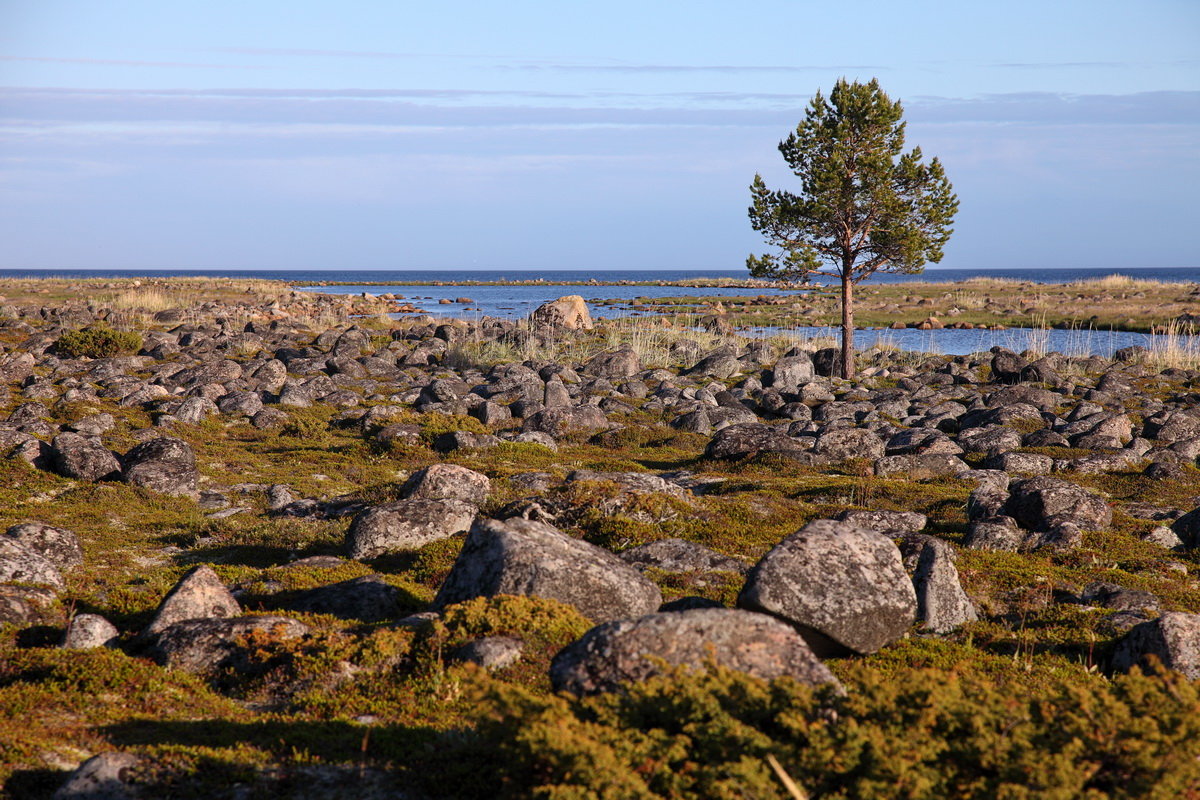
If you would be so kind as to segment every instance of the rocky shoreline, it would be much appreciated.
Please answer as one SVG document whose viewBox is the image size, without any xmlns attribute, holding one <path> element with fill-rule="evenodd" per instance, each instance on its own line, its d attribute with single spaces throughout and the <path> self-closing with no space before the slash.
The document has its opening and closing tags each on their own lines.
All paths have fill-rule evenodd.
<svg viewBox="0 0 1200 800">
<path fill-rule="evenodd" d="M 1194 578 L 1200 535 L 1200 371 L 1151 367 L 1138 347 L 1105 359 L 993 351 L 963 357 L 883 358 L 854 383 L 835 379 L 837 353 L 727 336 L 716 347 L 685 330 L 653 356 L 594 322 L 578 296 L 546 304 L 529 321 L 389 319 L 378 298 L 291 293 L 239 301 L 227 297 L 141 314 L 96 302 L 0 304 L 4 514 L 0 550 L 0 619 L 4 624 L 0 717 L 8 794 L 31 797 L 249 796 L 243 789 L 297 796 L 489 796 L 417 779 L 399 743 L 407 735 L 435 750 L 444 732 L 479 729 L 459 694 L 472 682 L 589 699 L 689 669 L 723 670 L 854 698 L 860 671 L 931 665 L 946 648 L 998 681 L 1097 682 L 1157 663 L 1191 681 L 1200 680 L 1200 586 Z M 342 724 L 352 729 L 304 747 L 338 746 L 320 758 L 207 751 L 166 724 L 139 738 L 133 720 L 201 719 L 245 726 Z M 47 692 L 46 708 L 73 709 L 82 699 L 63 677 L 76 662 L 121 675 L 86 713 L 22 710 L 15 687 Z M 99 325 L 126 329 L 141 338 L 133 353 L 67 355 L 63 336 Z M 157 686 L 155 700 L 123 700 L 122 681 Z M 369 730 L 388 742 L 367 755 Z"/>
</svg>

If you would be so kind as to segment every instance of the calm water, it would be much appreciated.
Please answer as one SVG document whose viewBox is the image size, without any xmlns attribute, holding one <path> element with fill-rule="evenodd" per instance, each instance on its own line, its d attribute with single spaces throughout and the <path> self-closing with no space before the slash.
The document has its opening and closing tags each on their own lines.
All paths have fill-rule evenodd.
<svg viewBox="0 0 1200 800">
<path fill-rule="evenodd" d="M 437 316 L 523 318 L 543 302 L 567 294 L 580 294 L 591 303 L 608 298 L 628 303 L 640 297 L 769 295 L 787 293 L 772 289 L 703 288 L 660 286 L 589 286 L 588 281 L 677 281 L 695 278 L 747 279 L 745 270 L 548 271 L 544 270 L 405 270 L 401 271 L 327 270 L 24 270 L 0 269 L 0 277 L 114 278 L 196 276 L 258 278 L 296 282 L 323 281 L 350 281 L 368 285 L 316 287 L 310 290 L 331 293 L 396 293 L 425 313 Z M 1035 346 L 1069 354 L 1111 355 L 1112 351 L 1134 344 L 1153 347 L 1157 339 L 1145 334 L 1093 331 L 1011 329 L 1006 331 L 952 330 L 927 331 L 911 330 L 860 331 L 855 343 L 864 348 L 879 339 L 905 349 L 956 355 L 984 351 L 997 344 L 1019 351 Z M 1117 273 L 1145 280 L 1200 283 L 1200 268 L 1142 269 L 929 269 L 921 275 L 877 274 L 866 282 L 957 281 L 990 276 L 1037 283 L 1056 283 L 1093 279 Z M 576 286 L 415 286 L 406 284 L 425 281 L 539 280 L 572 284 Z M 833 328 L 791 328 L 786 333 L 806 339 L 838 335 Z M 627 305 L 593 308 L 595 316 L 612 317 L 631 313 Z M 440 304 L 441 299 L 470 298 L 471 304 Z M 764 336 L 777 330 L 762 330 Z"/>
</svg>

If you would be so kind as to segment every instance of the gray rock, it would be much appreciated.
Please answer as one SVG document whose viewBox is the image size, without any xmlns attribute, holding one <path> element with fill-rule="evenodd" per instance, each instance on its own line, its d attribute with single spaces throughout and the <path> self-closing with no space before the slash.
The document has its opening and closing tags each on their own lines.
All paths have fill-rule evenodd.
<svg viewBox="0 0 1200 800">
<path fill-rule="evenodd" d="M 915 618 L 917 603 L 913 585 L 905 571 L 897 546 L 884 535 L 840 521 L 816 520 L 781 541 L 753 568 L 737 601 L 740 607 L 776 615 L 795 625 L 818 656 L 852 653 L 871 653 L 905 634 Z"/>
<path fill-rule="evenodd" d="M 964 541 L 964 546 L 975 549 L 1006 552 L 1018 552 L 1024 546 L 1026 534 L 1011 517 L 1001 515 L 977 519 L 971 523 Z"/>
<path fill-rule="evenodd" d="M 548 407 L 534 413 L 525 419 L 522 426 L 522 432 L 539 432 L 547 434 L 557 439 L 573 434 L 592 433 L 609 428 L 610 424 L 602 411 L 595 406 L 578 406 Z"/>
<path fill-rule="evenodd" d="M 0 625 L 11 624 L 20 628 L 42 624 L 59 624 L 62 616 L 61 606 L 57 602 L 58 598 L 56 590 L 45 586 L 15 585 L 0 584 Z"/>
<path fill-rule="evenodd" d="M 5 532 L 5 536 L 15 539 L 53 563 L 61 571 L 68 571 L 83 564 L 83 551 L 78 537 L 70 531 L 40 522 L 29 522 L 12 526 Z"/>
<path fill-rule="evenodd" d="M 1182 540 L 1179 537 L 1170 527 L 1164 525 L 1156 527 L 1143 537 L 1143 541 L 1163 547 L 1165 549 L 1175 549 L 1183 546 Z"/>
<path fill-rule="evenodd" d="M 1002 453 L 1017 449 L 1022 446 L 1022 437 L 1018 432 L 1011 428 L 999 425 L 993 425 L 985 427 L 974 428 L 961 432 L 958 437 L 958 443 L 967 453 L 986 453 L 993 454 Z"/>
<path fill-rule="evenodd" d="M 652 567 L 670 572 L 721 571 L 745 573 L 751 568 L 742 561 L 723 555 L 701 545 L 677 538 L 670 538 L 646 544 L 623 551 L 617 555 L 624 561 L 638 568 Z"/>
<path fill-rule="evenodd" d="M 814 453 L 828 458 L 833 461 L 842 461 L 853 458 L 865 458 L 873 461 L 884 456 L 885 446 L 880 437 L 868 430 L 856 428 L 829 429 L 817 437 L 814 447 Z"/>
<path fill-rule="evenodd" d="M 518 638 L 507 636 L 490 636 L 473 640 L 459 648 L 450 655 L 453 660 L 475 664 L 490 671 L 507 668 L 519 661 L 524 651 L 525 643 Z"/>
<path fill-rule="evenodd" d="M 958 476 L 970 470 L 969 465 L 957 456 L 946 453 L 926 453 L 885 456 L 874 461 L 875 474 L 882 477 L 901 474 L 915 480 L 921 480 L 939 477 Z"/>
<path fill-rule="evenodd" d="M 1159 598 L 1150 592 L 1130 589 L 1110 582 L 1100 582 L 1089 583 L 1080 594 L 1079 600 L 1082 604 L 1107 608 L 1122 611 L 1158 611 L 1160 606 Z"/>
<path fill-rule="evenodd" d="M 429 543 L 445 539 L 468 530 L 478 511 L 475 505 L 457 500 L 438 500 L 412 499 L 393 502 L 371 508 L 357 515 L 346 534 L 345 543 L 347 554 L 354 559 L 370 559 L 385 553 L 418 549 Z"/>
<path fill-rule="evenodd" d="M 635 569 L 607 551 L 567 535 L 547 524 L 519 519 L 504 520 L 478 519 L 472 527 L 460 554 L 433 603 L 436 609 L 477 597 L 503 594 L 530 595 L 554 599 L 574 606 L 586 616 L 598 622 L 644 614 L 657 609 L 661 602 L 659 589 Z"/>
<path fill-rule="evenodd" d="M 115 477 L 120 471 L 121 465 L 116 456 L 96 439 L 72 432 L 64 432 L 53 438 L 50 448 L 50 462 L 54 471 L 65 477 L 88 481 L 95 481 L 110 477 Z"/>
<path fill-rule="evenodd" d="M 956 567 L 954 548 L 949 543 L 931 536 L 915 534 L 904 537 L 900 546 L 906 568 L 912 577 L 917 599 L 917 618 L 924 622 L 925 630 L 940 634 L 949 633 L 964 624 L 978 619 L 977 611 L 962 587 Z"/>
<path fill-rule="evenodd" d="M 663 672 L 663 664 L 703 669 L 711 663 L 767 680 L 787 676 L 809 686 L 825 684 L 840 685 L 825 665 L 821 663 L 794 628 L 767 615 L 727 609 L 695 609 L 612 621 L 592 629 L 583 638 L 561 650 L 552 661 L 550 673 L 553 689 L 583 695 L 619 690 L 623 684 L 645 680 Z"/>
<path fill-rule="evenodd" d="M 416 470 L 401 488 L 401 498 L 408 500 L 457 500 L 477 506 L 484 505 L 488 492 L 492 492 L 492 483 L 484 474 L 453 464 L 433 464 L 423 469 Z"/>
<path fill-rule="evenodd" d="M 585 374 L 613 379 L 625 378 L 635 375 L 642 370 L 641 359 L 631 348 L 624 347 L 617 350 L 598 354 L 592 358 L 584 365 L 583 370 Z"/>
<path fill-rule="evenodd" d="M 1014 518 L 1023 527 L 1036 531 L 1047 531 L 1062 523 L 1070 523 L 1086 530 L 1103 530 L 1110 526 L 1112 521 L 1112 510 L 1102 498 L 1068 481 L 1050 477 L 1040 476 L 1012 483 L 1010 496 L 1005 505 L 1004 513 Z"/>
<path fill-rule="evenodd" d="M 152 636 L 159 633 L 169 626 L 185 620 L 234 617 L 241 613 L 241 607 L 210 566 L 200 565 L 190 570 L 170 591 L 159 606 L 153 619 L 144 631 L 142 636 Z"/>
<path fill-rule="evenodd" d="M 895 532 L 916 533 L 924 529 L 927 523 L 927 517 L 923 514 L 912 512 L 877 510 L 845 510 L 838 515 L 838 520 L 860 527 L 885 533 Z"/>
<path fill-rule="evenodd" d="M 306 625 L 288 617 L 274 616 L 194 619 L 177 622 L 165 628 L 159 633 L 150 650 L 150 654 L 160 665 L 198 674 L 211 674 L 222 668 L 237 670 L 247 665 L 244 660 L 245 650 L 240 641 L 250 634 L 265 635 L 275 639 L 290 640 L 307 635 L 311 631 Z"/>
<path fill-rule="evenodd" d="M 204 397 L 191 397 L 182 401 L 174 413 L 175 417 L 182 422 L 190 424 L 198 424 L 210 415 L 216 414 L 218 410 L 214 402 Z"/>
<path fill-rule="evenodd" d="M 100 647 L 111 646 L 116 642 L 119 632 L 110 622 L 100 615 L 92 614 L 78 614 L 70 620 L 61 646 L 65 649 L 90 649 Z"/>
<path fill-rule="evenodd" d="M 401 590 L 387 583 L 378 575 L 367 575 L 361 577 L 315 588 L 301 594 L 286 606 L 288 610 L 309 613 L 327 614 L 344 619 L 360 620 L 366 622 L 377 622 L 401 616 L 405 606 L 405 595 Z"/>
<path fill-rule="evenodd" d="M 483 434 L 463 430 L 444 433 L 437 436 L 432 443 L 433 449 L 439 452 L 446 453 L 462 450 L 480 450 L 492 448 L 499 445 L 500 441 L 496 436 L 489 434 Z"/>
<path fill-rule="evenodd" d="M 62 591 L 66 586 L 60 571 L 53 562 L 16 539 L 8 536 L 0 536 L 0 584 L 15 583 L 46 585 L 57 591 Z"/>
<path fill-rule="evenodd" d="M 1112 666 L 1115 671 L 1127 672 L 1136 666 L 1145 666 L 1146 656 L 1154 656 L 1167 668 L 1181 673 L 1189 680 L 1200 680 L 1200 615 L 1178 612 L 1166 612 L 1157 619 L 1137 625 L 1118 643 L 1112 659 Z"/>
<path fill-rule="evenodd" d="M 558 452 L 558 445 L 552 436 L 540 431 L 520 432 L 512 438 L 512 441 L 518 443 L 524 443 L 540 445 L 554 452 Z"/>
<path fill-rule="evenodd" d="M 1052 471 L 1055 460 L 1048 456 L 1029 453 L 1007 452 L 986 459 L 984 463 L 985 468 L 1000 470 L 1011 473 L 1021 473 L 1033 475 L 1046 475 Z"/>
<path fill-rule="evenodd" d="M 141 760 L 132 754 L 117 752 L 105 752 L 92 757 L 81 764 L 53 794 L 52 800 L 135 800 L 139 795 L 133 787 L 132 773 L 142 764 Z"/>
<path fill-rule="evenodd" d="M 190 445 L 180 439 L 172 437 L 159 437 L 139 444 L 125 455 L 123 477 L 126 482 L 160 493 L 179 496 L 195 496 L 199 477 L 194 453 Z"/>
<path fill-rule="evenodd" d="M 734 460 L 764 454 L 779 455 L 800 460 L 811 459 L 809 451 L 811 444 L 807 445 L 787 435 L 786 429 L 761 423 L 747 423 L 728 426 L 717 432 L 706 447 L 705 454 L 707 458 Z"/>
<path fill-rule="evenodd" d="M 815 379 L 815 371 L 811 356 L 807 353 L 802 351 L 794 351 L 793 353 L 778 360 L 773 367 L 771 386 L 780 392 L 794 394 L 799 392 L 801 386 L 811 382 Z"/>
</svg>

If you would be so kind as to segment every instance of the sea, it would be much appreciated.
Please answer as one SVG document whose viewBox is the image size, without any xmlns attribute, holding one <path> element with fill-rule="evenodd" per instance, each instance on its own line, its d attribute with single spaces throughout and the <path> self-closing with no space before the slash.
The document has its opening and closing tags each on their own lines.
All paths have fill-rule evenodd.
<svg viewBox="0 0 1200 800">
<path fill-rule="evenodd" d="M 678 296 L 708 297 L 787 294 L 788 290 L 707 286 L 682 288 L 669 283 L 694 279 L 745 281 L 750 275 L 741 268 L 726 270 L 372 270 L 341 269 L 307 270 L 191 269 L 0 269 L 0 278 L 150 278 L 195 277 L 253 278 L 286 281 L 303 292 L 395 294 L 422 312 L 435 316 L 522 318 L 543 302 L 567 294 L 579 294 L 592 304 L 595 317 L 618 317 L 638 314 L 632 307 L 638 299 Z M 1003 331 L 913 330 L 861 331 L 856 337 L 857 346 L 880 345 L 953 355 L 984 351 L 997 345 L 1020 351 L 1030 349 L 1050 350 L 1076 355 L 1110 355 L 1116 350 L 1130 345 L 1200 349 L 1200 337 L 1186 337 L 1183 343 L 1144 334 L 1097 330 L 1044 330 L 1015 328 Z M 876 273 L 863 283 L 893 283 L 918 281 L 959 282 L 986 277 L 1033 283 L 1062 283 L 1097 279 L 1116 274 L 1150 281 L 1200 283 L 1200 267 L 1193 268 L 1065 269 L 1053 268 L 929 269 L 919 274 Z M 824 339 L 838 336 L 835 328 L 796 327 L 785 329 L 756 329 L 748 333 L 766 336 L 782 334 L 799 339 Z M 520 285 L 428 285 L 434 282 L 499 282 L 540 282 Z M 643 285 L 619 285 L 623 282 L 637 282 Z"/>
</svg>

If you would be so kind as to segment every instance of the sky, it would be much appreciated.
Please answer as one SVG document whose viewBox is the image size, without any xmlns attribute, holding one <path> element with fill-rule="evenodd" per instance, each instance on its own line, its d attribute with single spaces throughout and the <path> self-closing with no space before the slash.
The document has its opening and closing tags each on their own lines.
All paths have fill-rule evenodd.
<svg viewBox="0 0 1200 800">
<path fill-rule="evenodd" d="M 747 254 L 767 249 L 748 223 L 749 185 L 757 172 L 774 188 L 798 189 L 777 150 L 817 90 L 827 93 L 837 79 L 873 79 L 904 104 L 908 144 L 942 160 L 961 205 L 941 268 L 1200 267 L 1200 6 L 1196 0 L 1011 0 L 1005 3 L 767 0 L 750 3 L 658 0 L 456 2 L 256 0 L 0 0 L 0 268 L 419 269 L 742 269 Z"/>
</svg>

